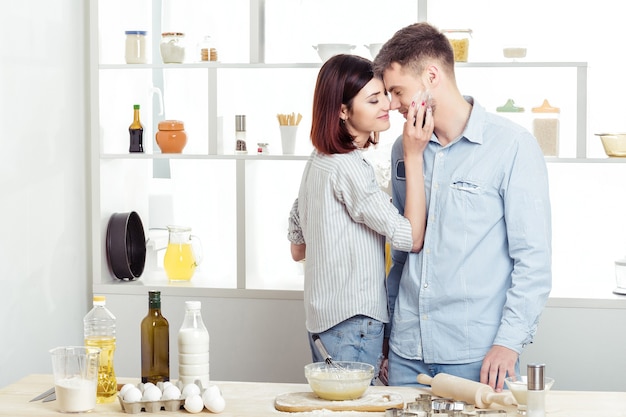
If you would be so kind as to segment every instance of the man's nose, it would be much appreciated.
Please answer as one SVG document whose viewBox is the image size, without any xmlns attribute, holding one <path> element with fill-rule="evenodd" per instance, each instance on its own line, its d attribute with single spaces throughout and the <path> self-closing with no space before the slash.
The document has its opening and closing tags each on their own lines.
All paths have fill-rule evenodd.
<svg viewBox="0 0 626 417">
<path fill-rule="evenodd" d="M 400 100 L 392 96 L 390 103 L 389 109 L 392 110 L 396 110 L 400 108 L 401 106 Z"/>
</svg>

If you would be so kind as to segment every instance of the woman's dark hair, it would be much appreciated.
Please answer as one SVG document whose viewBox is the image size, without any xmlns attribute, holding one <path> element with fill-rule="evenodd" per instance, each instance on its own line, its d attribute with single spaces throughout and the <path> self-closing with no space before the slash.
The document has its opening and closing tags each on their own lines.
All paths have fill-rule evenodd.
<svg viewBox="0 0 626 417">
<path fill-rule="evenodd" d="M 354 138 L 349 132 L 345 124 L 339 117 L 342 104 L 347 106 L 351 111 L 354 98 L 359 92 L 374 76 L 372 64 L 368 59 L 353 55 L 341 54 L 332 57 L 322 66 L 318 75 L 314 93 L 312 115 L 311 140 L 314 147 L 321 153 L 328 154 L 347 153 L 355 149 Z"/>
</svg>

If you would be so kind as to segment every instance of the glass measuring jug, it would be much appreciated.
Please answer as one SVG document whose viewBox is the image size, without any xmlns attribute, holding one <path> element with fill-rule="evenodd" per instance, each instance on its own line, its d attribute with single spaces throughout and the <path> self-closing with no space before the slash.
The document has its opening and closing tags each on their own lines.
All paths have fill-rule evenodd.
<svg viewBox="0 0 626 417">
<path fill-rule="evenodd" d="M 194 273 L 196 268 L 202 262 L 202 248 L 200 239 L 196 236 L 192 235 L 190 227 L 174 226 L 167 226 L 169 234 L 167 248 L 164 256 L 163 265 L 166 273 L 170 281 L 190 281 Z"/>
</svg>

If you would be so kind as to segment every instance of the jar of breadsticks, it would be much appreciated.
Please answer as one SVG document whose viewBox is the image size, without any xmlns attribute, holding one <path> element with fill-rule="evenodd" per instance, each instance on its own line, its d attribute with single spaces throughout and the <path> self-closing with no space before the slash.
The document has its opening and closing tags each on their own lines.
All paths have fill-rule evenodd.
<svg viewBox="0 0 626 417">
<path fill-rule="evenodd" d="M 451 44 L 454 54 L 454 62 L 468 62 L 469 45 L 469 41 L 471 37 L 472 31 L 471 29 L 446 29 L 442 31 L 448 38 Z"/>
</svg>

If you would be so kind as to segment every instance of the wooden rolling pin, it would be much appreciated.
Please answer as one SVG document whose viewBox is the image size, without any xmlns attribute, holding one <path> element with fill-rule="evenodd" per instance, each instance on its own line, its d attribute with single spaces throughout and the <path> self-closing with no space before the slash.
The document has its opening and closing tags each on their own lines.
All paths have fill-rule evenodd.
<svg viewBox="0 0 626 417">
<path fill-rule="evenodd" d="M 463 401 L 469 404 L 473 404 L 479 408 L 488 408 L 493 402 L 502 405 L 510 405 L 514 403 L 513 396 L 509 393 L 497 393 L 488 385 L 444 373 L 440 373 L 432 377 L 426 374 L 418 374 L 417 381 L 422 384 L 431 386 L 433 394 L 440 397 L 452 398 L 457 401 Z"/>
</svg>

